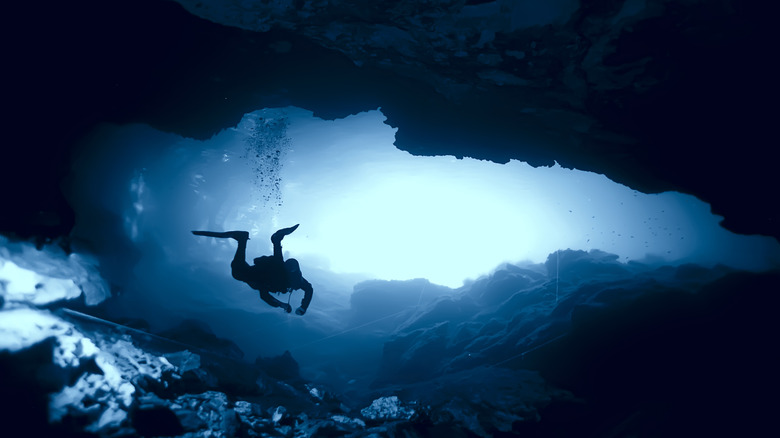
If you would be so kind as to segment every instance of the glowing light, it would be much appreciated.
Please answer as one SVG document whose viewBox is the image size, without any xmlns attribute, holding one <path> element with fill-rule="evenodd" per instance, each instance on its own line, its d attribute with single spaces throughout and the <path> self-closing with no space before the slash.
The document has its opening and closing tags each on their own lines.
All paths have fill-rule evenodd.
<svg viewBox="0 0 780 438">
<path fill-rule="evenodd" d="M 235 250 L 234 242 L 193 240 L 188 229 L 249 230 L 252 238 L 247 251 L 254 256 L 271 252 L 268 238 L 276 229 L 300 223 L 301 227 L 284 241 L 284 250 L 301 262 L 304 271 L 313 266 L 341 274 L 364 274 L 371 278 L 394 280 L 422 278 L 451 287 L 459 287 L 464 280 L 486 274 L 504 262 L 542 262 L 558 249 L 598 249 L 618 254 L 622 262 L 647 258 L 671 262 L 724 263 L 735 267 L 760 269 L 778 263 L 780 251 L 776 242 L 753 236 L 736 236 L 722 229 L 706 204 L 693 197 L 676 193 L 642 194 L 609 180 L 606 176 L 559 167 L 537 168 L 515 161 L 502 165 L 479 160 L 448 157 L 415 157 L 394 147 L 395 130 L 384 123 L 381 111 L 370 111 L 334 121 L 317 120 L 310 112 L 295 108 L 261 110 L 247 115 L 236 128 L 226 130 L 205 142 L 152 135 L 145 143 L 169 143 L 156 158 L 142 162 L 130 177 L 134 184 L 125 218 L 131 238 L 157 239 L 171 259 L 179 263 L 227 263 Z M 270 186 L 257 183 L 259 170 L 267 177 L 266 163 L 246 158 L 248 141 L 272 152 Z M 117 139 L 134 137 L 128 133 L 116 133 Z M 132 210 L 132 202 L 143 203 L 140 210 Z M 262 126 L 257 121 L 275 121 Z"/>
<path fill-rule="evenodd" d="M 622 262 L 653 256 L 675 261 L 696 258 L 703 263 L 713 263 L 717 260 L 739 262 L 729 251 L 749 245 L 744 236 L 737 237 L 720 228 L 708 205 L 691 196 L 674 193 L 645 195 L 611 181 L 603 175 L 561 168 L 536 168 L 514 161 L 504 165 L 478 160 L 449 157 L 415 157 L 394 147 L 394 130 L 385 124 L 380 111 L 359 114 L 342 121 L 324 122 L 290 110 L 292 149 L 282 171 L 284 204 L 277 218 L 282 225 L 302 222 L 301 235 L 291 236 L 287 248 L 296 256 L 307 253 L 327 257 L 334 272 L 363 272 L 382 279 L 426 278 L 438 284 L 459 287 L 464 279 L 481 276 L 503 262 L 527 260 L 541 262 L 558 249 L 600 249 L 620 254 Z M 759 254 L 751 263 L 767 255 Z"/>
</svg>

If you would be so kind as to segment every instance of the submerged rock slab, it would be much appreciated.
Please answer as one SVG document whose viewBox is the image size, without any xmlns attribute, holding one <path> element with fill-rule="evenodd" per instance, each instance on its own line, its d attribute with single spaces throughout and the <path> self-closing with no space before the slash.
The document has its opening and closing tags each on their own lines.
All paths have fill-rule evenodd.
<svg viewBox="0 0 780 438">
<path fill-rule="evenodd" d="M 683 436 L 702 432 L 760 430 L 767 407 L 762 403 L 737 403 L 736 400 L 759 400 L 762 385 L 776 386 L 777 359 L 771 358 L 773 312 L 779 306 L 776 291 L 780 281 L 777 271 L 761 273 L 742 272 L 719 266 L 708 268 L 693 265 L 653 266 L 635 262 L 621 263 L 603 252 L 561 251 L 560 264 L 547 260 L 548 276 L 509 266 L 477 281 L 453 297 L 441 297 L 440 302 L 464 301 L 475 311 L 455 319 L 436 302 L 400 328 L 385 345 L 383 363 L 373 388 L 379 392 L 395 390 L 399 397 L 416 400 L 429 407 L 434 424 L 451 424 L 480 436 L 503 434 L 522 436 L 603 436 L 617 433 Z M 721 419 L 716 426 L 707 421 L 715 411 Z"/>
<path fill-rule="evenodd" d="M 390 396 L 388 397 L 381 397 L 373 401 L 371 405 L 361 410 L 361 414 L 366 418 L 372 420 L 408 420 L 415 414 L 415 410 L 403 405 L 397 396 Z"/>
<path fill-rule="evenodd" d="M 48 245 L 37 248 L 27 242 L 13 242 L 0 235 L 0 297 L 7 303 L 27 303 L 35 305 L 43 305 L 63 300 L 71 300 L 84 295 L 84 300 L 87 305 L 96 305 L 111 296 L 109 288 L 97 269 L 98 262 L 87 254 L 67 253 L 58 245 Z"/>
<path fill-rule="evenodd" d="M 8 303 L 15 302 L 23 302 L 38 305 L 43 305 L 54 301 L 72 299 L 81 295 L 81 291 L 71 279 L 59 279 L 41 275 L 33 271 L 19 267 L 13 261 L 0 259 L 0 283 L 4 301 Z"/>
</svg>

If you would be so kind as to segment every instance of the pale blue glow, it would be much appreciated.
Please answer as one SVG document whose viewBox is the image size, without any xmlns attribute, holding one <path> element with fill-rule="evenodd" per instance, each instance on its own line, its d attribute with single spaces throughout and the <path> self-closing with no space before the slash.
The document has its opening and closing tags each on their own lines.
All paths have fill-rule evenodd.
<svg viewBox="0 0 780 438">
<path fill-rule="evenodd" d="M 301 223 L 301 228 L 285 242 L 285 250 L 305 263 L 309 257 L 337 273 L 364 273 L 371 277 L 386 279 L 426 278 L 436 283 L 458 288 L 465 279 L 481 276 L 503 262 L 529 261 L 540 262 L 557 249 L 599 249 L 619 254 L 623 261 L 652 257 L 670 261 L 696 261 L 707 264 L 723 262 L 742 266 L 760 264 L 770 251 L 777 259 L 777 246 L 766 238 L 766 252 L 754 251 L 759 238 L 732 235 L 718 225 L 719 218 L 709 213 L 709 206 L 691 196 L 674 193 L 645 195 L 613 182 L 602 175 L 554 167 L 537 169 L 516 161 L 503 165 L 478 160 L 447 157 L 416 157 L 393 147 L 395 130 L 384 124 L 381 111 L 368 112 L 332 122 L 315 119 L 306 111 L 289 108 L 284 111 L 291 121 L 288 132 L 293 144 L 283 168 L 283 201 L 270 228 L 255 227 L 261 240 L 275 227 Z M 241 228 L 240 222 L 226 228 Z"/>
<path fill-rule="evenodd" d="M 504 262 L 542 262 L 558 249 L 598 249 L 620 255 L 620 261 L 647 260 L 672 263 L 693 262 L 710 265 L 718 262 L 745 269 L 763 269 L 778 264 L 780 249 L 773 239 L 755 236 L 737 236 L 722 229 L 706 204 L 691 196 L 677 193 L 642 194 L 593 173 L 554 167 L 536 169 L 515 160 L 505 165 L 471 159 L 413 156 L 394 147 L 395 130 L 384 123 L 382 111 L 371 111 L 333 121 L 320 120 L 301 108 L 267 109 L 248 114 L 238 126 L 224 131 L 204 142 L 161 133 L 145 126 L 110 127 L 96 134 L 93 149 L 77 167 L 75 210 L 83 210 L 81 203 L 94 202 L 124 218 L 127 234 L 140 248 L 159 247 L 149 257 L 150 266 L 158 266 L 163 255 L 168 263 L 189 267 L 204 266 L 228 275 L 235 242 L 217 239 L 193 239 L 189 229 L 250 230 L 249 257 L 270 253 L 269 235 L 277 229 L 300 223 L 300 228 L 284 240 L 285 253 L 300 260 L 304 273 L 314 280 L 317 272 L 344 278 L 370 278 L 402 280 L 422 277 L 451 288 L 488 273 Z M 287 117 L 289 124 L 279 166 L 269 168 L 246 150 L 257 119 Z M 260 170 L 282 178 L 278 189 L 257 182 Z M 235 301 L 236 297 L 219 295 L 226 303 Z M 314 285 L 322 292 L 326 284 Z"/>
</svg>

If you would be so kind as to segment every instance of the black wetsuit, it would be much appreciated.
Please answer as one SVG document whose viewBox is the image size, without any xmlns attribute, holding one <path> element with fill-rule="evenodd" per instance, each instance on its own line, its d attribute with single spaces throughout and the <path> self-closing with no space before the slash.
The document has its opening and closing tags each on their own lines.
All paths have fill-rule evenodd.
<svg viewBox="0 0 780 438">
<path fill-rule="evenodd" d="M 304 292 L 304 297 L 301 303 L 302 314 L 307 310 L 313 296 L 313 287 L 302 275 L 299 269 L 289 270 L 283 259 L 280 241 L 273 241 L 274 247 L 273 256 L 263 256 L 254 259 L 254 265 L 250 266 L 246 261 L 246 240 L 239 240 L 236 254 L 231 264 L 232 275 L 235 279 L 247 283 L 250 287 L 259 291 L 262 299 L 271 306 L 284 308 L 287 312 L 291 311 L 290 305 L 275 298 L 269 293 L 288 293 L 301 288 Z M 293 262 L 297 269 L 297 262 L 292 259 L 287 262 Z"/>
</svg>

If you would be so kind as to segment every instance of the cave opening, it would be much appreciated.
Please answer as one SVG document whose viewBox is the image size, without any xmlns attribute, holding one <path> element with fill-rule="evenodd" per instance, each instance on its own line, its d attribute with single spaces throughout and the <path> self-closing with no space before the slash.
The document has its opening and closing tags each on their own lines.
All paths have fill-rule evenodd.
<svg viewBox="0 0 780 438">
<path fill-rule="evenodd" d="M 172 324 L 171 314 L 184 318 L 193 311 L 252 354 L 279 353 L 296 345 L 295 336 L 264 352 L 237 326 L 224 325 L 230 312 L 262 313 L 269 310 L 246 285 L 231 280 L 229 264 L 237 245 L 232 240 L 195 238 L 190 230 L 247 230 L 249 258 L 272 253 L 269 237 L 276 229 L 300 223 L 302 228 L 284 241 L 285 257 L 295 257 L 316 290 L 314 313 L 322 316 L 335 306 L 347 306 L 355 284 L 365 280 L 404 281 L 421 279 L 456 290 L 509 264 L 540 264 L 558 250 L 602 251 L 615 255 L 621 264 L 642 263 L 655 266 L 694 263 L 709 267 L 721 264 L 737 269 L 766 270 L 778 265 L 779 244 L 769 237 L 735 235 L 723 229 L 706 204 L 692 196 L 676 193 L 644 194 L 615 183 L 602 175 L 554 166 L 535 168 L 517 161 L 501 164 L 467 158 L 414 156 L 393 147 L 396 129 L 387 126 L 381 108 L 328 122 L 296 107 L 262 109 L 245 115 L 239 124 L 203 141 L 163 133 L 145 125 L 103 125 L 86 139 L 75 159 L 66 190 L 77 216 L 72 245 L 96 249 L 105 260 L 106 277 L 124 291 L 123 316 L 140 316 L 158 323 Z"/>
<path fill-rule="evenodd" d="M 500 1 L 385 2 L 363 7 L 353 2 L 107 1 L 9 5 L 10 109 L 3 163 L 0 220 L 0 399 L 0 422 L 9 436 L 366 436 L 601 436 L 754 435 L 771 427 L 772 405 L 761 402 L 779 367 L 772 348 L 780 257 L 772 198 L 772 162 L 763 150 L 771 128 L 763 100 L 772 83 L 765 26 L 753 22 L 761 11 L 725 2 L 624 1 L 594 6 L 568 0 L 544 3 Z M 190 235 L 191 230 L 247 230 L 249 258 L 271 253 L 271 233 L 297 223 L 301 226 L 283 241 L 284 258 L 295 257 L 314 288 L 314 300 L 304 316 L 267 306 L 249 286 L 230 277 L 236 240 Z M 279 299 L 296 307 L 303 294 L 297 290 Z"/>
</svg>

